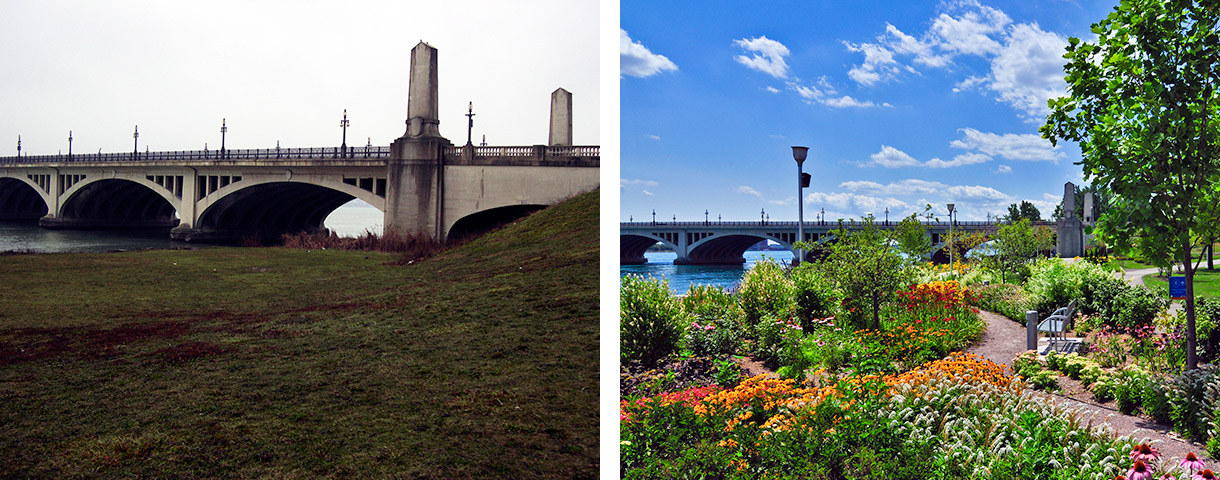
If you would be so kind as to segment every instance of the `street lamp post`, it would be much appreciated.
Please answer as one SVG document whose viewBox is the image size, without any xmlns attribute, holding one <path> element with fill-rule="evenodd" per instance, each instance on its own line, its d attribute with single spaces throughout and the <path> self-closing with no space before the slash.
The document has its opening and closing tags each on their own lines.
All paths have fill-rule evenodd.
<svg viewBox="0 0 1220 480">
<path fill-rule="evenodd" d="M 347 118 L 347 114 L 346 109 L 344 109 L 343 118 L 341 121 L 342 134 L 341 149 L 341 154 L 342 158 L 347 158 L 346 135 L 346 130 L 350 123 Z"/>
<path fill-rule="evenodd" d="M 21 156 L 21 137 L 19 134 L 17 142 L 17 157 L 20 158 Z"/>
<path fill-rule="evenodd" d="M 133 136 L 133 160 L 138 157 L 138 136 L 139 138 L 138 129 L 138 125 L 136 125 L 134 129 Z"/>
<path fill-rule="evenodd" d="M 652 211 L 652 224 L 655 225 L 656 223 L 656 219 L 655 221 L 656 216 L 655 207 Z"/>
<path fill-rule="evenodd" d="M 764 224 L 765 226 L 765 216 L 766 216 L 765 212 L 765 208 L 764 208 L 760 210 L 760 224 Z"/>
<path fill-rule="evenodd" d="M 710 224 L 709 219 L 709 212 L 706 208 L 705 210 L 705 226 Z"/>
<path fill-rule="evenodd" d="M 885 209 L 885 223 L 888 227 L 889 224 L 888 217 L 888 205 Z"/>
<path fill-rule="evenodd" d="M 821 208 L 820 217 L 821 226 L 825 224 L 825 212 L 824 208 Z"/>
<path fill-rule="evenodd" d="M 472 139 L 473 117 L 476 114 L 473 114 L 473 104 L 471 100 L 468 106 L 468 113 L 464 116 L 468 116 L 468 138 L 467 145 L 472 145 Z"/>
<path fill-rule="evenodd" d="M 807 157 L 808 147 L 800 146 L 791 146 L 792 153 L 798 167 L 798 194 L 797 198 L 798 208 L 798 231 L 797 242 L 804 242 L 803 229 L 803 200 L 802 200 L 804 184 L 803 163 Z M 796 258 L 794 260 L 794 265 L 799 265 L 803 257 L 803 249 L 798 249 Z"/>
<path fill-rule="evenodd" d="M 227 131 L 227 119 L 222 118 L 222 127 L 220 131 L 222 134 L 222 145 L 220 151 L 220 158 L 226 158 L 225 138 Z"/>
<path fill-rule="evenodd" d="M 73 139 L 72 132 L 71 129 L 69 134 L 68 141 L 69 145 L 68 154 L 68 160 L 71 161 L 72 157 L 72 145 Z"/>
<path fill-rule="evenodd" d="M 953 253 L 954 249 L 953 240 L 953 219 L 954 209 L 955 205 L 951 203 L 947 205 L 949 214 L 950 232 L 948 246 L 949 244 L 950 265 L 950 269 L 954 268 Z"/>
</svg>

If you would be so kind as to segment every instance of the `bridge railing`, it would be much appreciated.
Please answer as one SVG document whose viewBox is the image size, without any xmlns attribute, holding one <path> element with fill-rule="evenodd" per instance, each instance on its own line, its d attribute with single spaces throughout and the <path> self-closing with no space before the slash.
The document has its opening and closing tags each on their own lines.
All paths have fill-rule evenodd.
<svg viewBox="0 0 1220 480">
<path fill-rule="evenodd" d="M 758 227 L 797 228 L 798 221 L 712 221 L 668 221 L 620 222 L 620 227 L 638 227 L 661 226 L 674 228 L 723 226 L 728 227 Z M 997 221 L 958 221 L 953 222 L 953 226 L 976 227 L 997 227 L 1006 223 Z M 804 227 L 821 227 L 838 228 L 838 220 L 821 222 L 814 220 L 804 222 Z M 891 220 L 887 225 L 886 221 L 876 221 L 874 225 L 881 228 L 896 227 L 900 222 Z M 949 221 L 920 221 L 927 226 L 949 226 Z M 849 228 L 863 226 L 861 221 L 851 222 L 845 221 L 843 225 Z M 1053 226 L 1055 222 L 1036 222 L 1032 225 Z"/>
<path fill-rule="evenodd" d="M 536 158 L 559 157 L 600 157 L 600 146 L 556 146 L 534 145 L 532 146 L 474 146 L 474 157 L 532 157 Z M 451 157 L 462 156 L 465 146 L 454 146 L 445 148 L 444 154 Z"/>
<path fill-rule="evenodd" d="M 0 157 L 0 164 L 61 163 L 81 163 L 178 161 L 189 160 L 266 160 L 289 159 L 323 159 L 348 158 L 355 159 L 388 158 L 390 154 L 390 146 L 366 146 L 364 147 L 347 147 L 346 150 L 340 147 L 245 149 L 206 150 L 144 152 L 35 155 L 16 157 Z"/>
</svg>

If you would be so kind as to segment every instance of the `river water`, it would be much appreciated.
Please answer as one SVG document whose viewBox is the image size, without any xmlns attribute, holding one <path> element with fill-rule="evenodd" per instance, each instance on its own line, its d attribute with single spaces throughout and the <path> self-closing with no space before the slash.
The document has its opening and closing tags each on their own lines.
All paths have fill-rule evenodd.
<svg viewBox="0 0 1220 480">
<path fill-rule="evenodd" d="M 51 230 L 38 227 L 36 222 L 0 222 L 0 252 L 21 251 L 48 253 L 71 252 L 105 252 L 118 250 L 165 249 L 183 247 L 206 248 L 206 244 L 171 241 L 167 232 L 146 232 L 111 230 Z M 367 230 L 380 233 L 383 221 L 383 212 L 366 203 L 355 200 L 335 210 L 323 223 L 341 236 L 359 236 Z"/>
<path fill-rule="evenodd" d="M 685 294 L 692 285 L 712 285 L 727 289 L 735 288 L 746 271 L 762 260 L 769 259 L 784 263 L 790 263 L 794 255 L 788 251 L 746 251 L 743 256 L 747 262 L 742 266 L 714 266 L 674 265 L 673 261 L 677 255 L 673 252 L 646 252 L 647 265 L 620 265 L 620 276 L 631 274 L 668 281 L 670 289 L 676 294 Z"/>
</svg>

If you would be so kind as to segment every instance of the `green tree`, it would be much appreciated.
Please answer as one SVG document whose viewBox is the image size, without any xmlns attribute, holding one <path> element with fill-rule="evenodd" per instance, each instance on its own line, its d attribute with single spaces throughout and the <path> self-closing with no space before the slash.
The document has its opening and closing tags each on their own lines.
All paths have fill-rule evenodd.
<svg viewBox="0 0 1220 480">
<path fill-rule="evenodd" d="M 921 261 L 924 256 L 931 253 L 934 245 L 925 225 L 918 218 L 917 214 L 914 213 L 900 221 L 895 230 L 895 245 L 900 253 L 906 256 L 908 261 L 915 263 Z"/>
<path fill-rule="evenodd" d="M 1215 193 L 1220 186 L 1220 164 L 1217 146 L 1219 133 L 1215 119 L 1220 112 L 1216 87 L 1220 60 L 1220 4 L 1212 0 L 1123 0 L 1107 18 L 1091 27 L 1098 36 L 1096 43 L 1069 38 L 1065 69 L 1069 95 L 1049 101 L 1051 112 L 1040 132 L 1054 144 L 1059 139 L 1079 142 L 1085 174 L 1099 190 L 1111 191 L 1118 198 L 1100 222 L 1102 236 L 1119 250 L 1133 246 L 1144 252 L 1183 265 L 1187 288 L 1187 368 L 1197 368 L 1192 248 L 1199 243 L 1198 233 L 1208 231 L 1199 212 L 1214 211 Z"/>
<path fill-rule="evenodd" d="M 829 246 L 829 256 L 821 265 L 826 276 L 835 279 L 847 295 L 868 300 L 872 308 L 872 329 L 880 329 L 879 311 L 881 306 L 895 290 L 902 286 L 907 276 L 908 265 L 891 246 L 893 239 L 891 233 L 876 228 L 871 218 L 865 218 L 861 229 L 853 231 L 846 230 L 840 221 L 839 229 L 833 233 L 838 240 Z"/>
<path fill-rule="evenodd" d="M 1009 272 L 1019 277 L 1024 266 L 1037 256 L 1039 248 L 1039 243 L 1028 219 L 1022 219 L 1017 222 L 1001 226 L 996 235 L 994 242 L 996 253 L 986 261 L 993 267 L 1001 272 L 1003 282 L 1007 282 L 1006 276 Z"/>
<path fill-rule="evenodd" d="M 1023 219 L 1027 219 L 1031 221 L 1041 221 L 1041 215 L 1037 207 L 1027 200 L 1023 200 L 1020 204 L 1012 203 L 1008 208 L 1007 222 L 1015 222 Z"/>
</svg>

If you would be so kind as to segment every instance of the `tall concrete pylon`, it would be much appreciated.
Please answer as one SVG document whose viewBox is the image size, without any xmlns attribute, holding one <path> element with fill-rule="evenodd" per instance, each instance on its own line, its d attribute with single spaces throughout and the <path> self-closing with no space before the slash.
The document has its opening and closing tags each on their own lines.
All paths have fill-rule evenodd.
<svg viewBox="0 0 1220 480">
<path fill-rule="evenodd" d="M 411 50 L 410 67 L 410 74 L 408 98 L 408 113 L 406 137 L 440 137 L 439 128 L 438 99 L 438 71 L 437 50 L 426 43 L 422 41 Z"/>
<path fill-rule="evenodd" d="M 563 88 L 558 88 L 551 95 L 550 124 L 548 144 L 552 146 L 573 146 L 572 133 L 572 94 Z"/>
<path fill-rule="evenodd" d="M 438 71 L 437 50 L 422 41 L 412 49 L 408 93 L 407 132 L 391 144 L 391 158 L 387 163 L 387 182 L 391 187 L 387 191 L 384 219 L 385 231 L 412 234 L 425 234 L 432 238 L 443 239 L 444 220 L 443 216 L 444 180 L 443 152 L 445 147 L 452 146 L 451 142 L 440 136 L 438 108 Z"/>
</svg>

